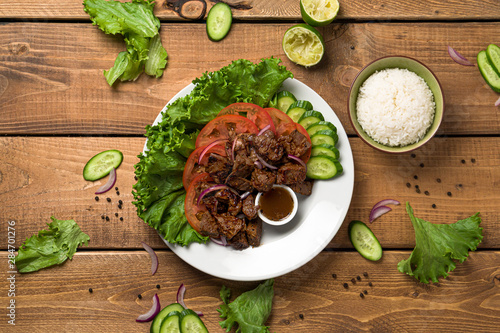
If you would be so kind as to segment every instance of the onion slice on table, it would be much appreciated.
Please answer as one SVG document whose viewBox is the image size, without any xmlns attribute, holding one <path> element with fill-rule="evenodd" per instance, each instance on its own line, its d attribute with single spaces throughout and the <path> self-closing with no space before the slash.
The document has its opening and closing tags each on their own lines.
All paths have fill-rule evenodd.
<svg viewBox="0 0 500 333">
<path fill-rule="evenodd" d="M 372 223 L 375 219 L 388 212 L 392 210 L 390 207 L 386 206 L 379 206 L 371 211 L 369 218 L 369 222 Z"/>
<path fill-rule="evenodd" d="M 400 203 L 399 201 L 392 199 L 385 199 L 381 201 L 380 201 L 373 206 L 372 211 L 377 208 L 381 206 L 387 206 L 385 205 L 390 204 L 399 205 Z"/>
<path fill-rule="evenodd" d="M 147 312 L 139 316 L 136 320 L 136 322 L 148 322 L 154 319 L 156 315 L 160 312 L 161 308 L 159 299 L 156 293 L 153 297 L 153 304 L 150 310 Z"/>
<path fill-rule="evenodd" d="M 257 135 L 258 136 L 262 135 L 265 131 L 269 130 L 271 126 L 269 123 L 268 125 L 267 125 L 260 131 L 259 132 Z"/>
<path fill-rule="evenodd" d="M 152 275 L 154 275 L 156 272 L 158 268 L 158 258 L 154 250 L 147 244 L 143 242 L 141 242 L 144 249 L 147 251 L 151 258 L 152 263 L 151 268 Z"/>
<path fill-rule="evenodd" d="M 106 192 L 110 190 L 115 185 L 116 179 L 116 169 L 113 167 L 109 174 L 109 177 L 107 183 L 99 188 L 95 193 L 96 194 L 101 194 Z"/>
<path fill-rule="evenodd" d="M 297 162 L 303 166 L 303 167 L 307 169 L 306 163 L 303 160 L 296 156 L 292 155 L 288 155 L 288 159 L 289 158 Z"/>
<path fill-rule="evenodd" d="M 496 101 L 494 105 L 497 107 L 500 106 L 500 96 L 497 101 Z"/>
<path fill-rule="evenodd" d="M 201 164 L 201 162 L 204 156 L 210 149 L 211 148 L 216 145 L 225 141 L 227 140 L 220 139 L 213 142 L 206 146 L 206 147 L 201 153 L 198 160 L 198 164 Z"/>
<path fill-rule="evenodd" d="M 177 300 L 176 298 L 177 303 L 184 307 L 186 309 L 188 309 L 184 302 L 184 296 L 186 289 L 184 285 L 185 284 L 181 284 L 178 290 L 177 295 Z M 198 316 L 203 316 L 203 313 L 199 311 L 195 311 Z"/>
<path fill-rule="evenodd" d="M 457 63 L 461 65 L 468 66 L 474 66 L 474 64 L 467 59 L 455 50 L 450 46 L 448 46 L 448 52 L 451 58 Z"/>
<path fill-rule="evenodd" d="M 257 154 L 255 154 L 259 160 L 262 165 L 270 169 L 278 169 L 277 167 L 270 164 L 265 161 L 262 157 Z"/>
</svg>

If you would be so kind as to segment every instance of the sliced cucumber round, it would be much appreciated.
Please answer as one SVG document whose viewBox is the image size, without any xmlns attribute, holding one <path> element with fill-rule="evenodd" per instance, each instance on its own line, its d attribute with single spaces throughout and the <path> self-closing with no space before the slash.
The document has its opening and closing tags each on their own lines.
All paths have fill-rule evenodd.
<svg viewBox="0 0 500 333">
<path fill-rule="evenodd" d="M 209 333 L 206 327 L 202 321 L 196 313 L 189 309 L 185 309 L 187 310 L 182 311 L 180 317 L 180 327 L 182 333 Z"/>
<path fill-rule="evenodd" d="M 306 111 L 312 110 L 313 107 L 311 103 L 307 101 L 301 100 L 300 100 L 291 104 L 286 113 L 294 122 L 297 122 Z"/>
<path fill-rule="evenodd" d="M 307 167 L 306 176 L 312 179 L 319 179 L 323 180 L 332 178 L 339 173 L 342 173 L 343 169 L 339 161 L 329 156 L 323 155 L 318 156 L 312 156 L 307 163 Z"/>
<path fill-rule="evenodd" d="M 289 108 L 293 103 L 297 101 L 296 97 L 291 93 L 287 91 L 282 91 L 277 94 L 276 107 L 281 111 L 286 113 Z"/>
<path fill-rule="evenodd" d="M 88 161 L 83 170 L 83 175 L 84 179 L 90 181 L 94 181 L 102 178 L 108 175 L 113 168 L 118 168 L 123 160 L 123 155 L 120 151 L 116 150 L 109 150 L 98 153 L 94 156 Z"/>
<path fill-rule="evenodd" d="M 168 313 L 166 317 L 162 320 L 160 328 L 159 333 L 181 333 L 180 320 L 181 313 L 177 311 L 173 311 L 169 313 Z"/>
<path fill-rule="evenodd" d="M 317 146 L 322 144 L 326 144 L 330 145 L 335 146 L 338 141 L 338 135 L 334 132 L 330 130 L 321 130 L 323 131 L 319 131 L 310 137 L 311 139 L 312 147 Z"/>
<path fill-rule="evenodd" d="M 150 333 L 160 333 L 160 328 L 164 319 L 165 318 L 171 313 L 175 311 L 177 311 L 179 315 L 184 309 L 179 303 L 172 303 L 161 310 L 155 317 L 151 324 L 150 331 Z"/>
<path fill-rule="evenodd" d="M 321 121 L 325 121 L 323 115 L 319 112 L 318 111 L 310 110 L 311 111 L 306 111 L 301 117 L 298 122 L 301 125 L 306 129 L 313 124 L 317 123 Z"/>
<path fill-rule="evenodd" d="M 368 226 L 364 223 L 360 221 L 354 220 L 349 224 L 348 231 L 350 240 L 355 249 L 365 258 L 372 261 L 378 261 L 382 256 L 382 248 L 379 241 Z"/>
<path fill-rule="evenodd" d="M 232 15 L 231 8 L 227 4 L 222 2 L 218 2 L 211 8 L 207 16 L 206 24 L 206 28 L 207 34 L 210 40 L 215 41 L 220 41 L 228 34 L 231 27 L 232 21 Z"/>
<path fill-rule="evenodd" d="M 311 154 L 311 156 L 320 156 L 322 155 L 329 156 L 338 160 L 340 155 L 339 150 L 335 147 L 332 145 L 325 144 L 321 144 L 316 146 L 312 147 Z"/>
<path fill-rule="evenodd" d="M 337 132 L 337 128 L 331 123 L 327 121 L 320 121 L 320 122 L 312 124 L 306 129 L 310 136 L 315 134 L 317 132 L 323 130 L 331 130 L 335 132 L 336 133 Z"/>
</svg>

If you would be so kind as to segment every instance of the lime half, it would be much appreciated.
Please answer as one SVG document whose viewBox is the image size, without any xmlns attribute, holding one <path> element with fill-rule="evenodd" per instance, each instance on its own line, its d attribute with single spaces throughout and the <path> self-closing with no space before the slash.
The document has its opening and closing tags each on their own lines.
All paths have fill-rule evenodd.
<svg viewBox="0 0 500 333">
<path fill-rule="evenodd" d="M 288 58 L 294 63 L 308 67 L 318 64 L 323 56 L 325 47 L 323 38 L 319 32 L 314 28 L 305 24 L 298 24 L 291 27 L 285 32 L 283 39 L 283 49 Z"/>
<path fill-rule="evenodd" d="M 339 10 L 339 4 L 337 0 L 300 0 L 300 4 L 301 12 L 302 17 L 305 22 L 312 26 L 324 26 L 332 22 L 336 17 Z"/>
</svg>

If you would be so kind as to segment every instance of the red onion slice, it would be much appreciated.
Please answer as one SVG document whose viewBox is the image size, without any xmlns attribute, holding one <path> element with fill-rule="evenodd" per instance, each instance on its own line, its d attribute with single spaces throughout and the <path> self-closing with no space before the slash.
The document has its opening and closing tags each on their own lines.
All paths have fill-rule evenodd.
<svg viewBox="0 0 500 333">
<path fill-rule="evenodd" d="M 384 205 L 390 204 L 399 205 L 400 203 L 399 201 L 392 199 L 386 199 L 381 201 L 380 201 L 373 206 L 372 211 L 377 208 L 381 206 L 386 206 Z"/>
<path fill-rule="evenodd" d="M 261 157 L 257 154 L 255 154 L 259 160 L 262 165 L 270 169 L 278 169 L 277 167 L 272 165 L 268 163 Z"/>
<path fill-rule="evenodd" d="M 147 322 L 152 321 L 159 312 L 160 312 L 161 308 L 159 299 L 156 293 L 153 297 L 153 304 L 150 310 L 147 312 L 139 316 L 136 320 L 136 322 Z"/>
<path fill-rule="evenodd" d="M 221 140 L 217 140 L 206 146 L 206 147 L 201 153 L 198 160 L 198 164 L 201 164 L 201 162 L 204 156 L 210 149 L 211 148 L 216 145 L 225 141 L 227 140 L 225 140 L 219 139 Z"/>
<path fill-rule="evenodd" d="M 147 251 L 151 258 L 152 263 L 151 266 L 151 270 L 153 276 L 156 272 L 158 268 L 158 258 L 154 250 L 147 244 L 143 242 L 141 242 L 144 249 Z"/>
<path fill-rule="evenodd" d="M 116 179 L 116 169 L 113 167 L 109 174 L 109 178 L 106 184 L 100 187 L 95 193 L 96 194 L 101 194 L 106 192 L 110 190 L 115 185 Z"/>
<path fill-rule="evenodd" d="M 303 167 L 307 169 L 306 163 L 303 160 L 296 156 L 292 155 L 288 155 L 288 159 L 289 158 L 297 162 L 303 166 Z"/>
<path fill-rule="evenodd" d="M 258 169 L 262 169 L 263 168 L 262 164 L 258 161 L 255 161 L 254 164 Z"/>
<path fill-rule="evenodd" d="M 201 201 L 205 195 L 213 191 L 224 189 L 231 189 L 226 185 L 222 185 L 222 184 L 220 185 L 216 185 L 208 188 L 203 191 L 202 191 L 197 200 L 197 205 L 200 205 Z"/>
<path fill-rule="evenodd" d="M 187 308 L 184 302 L 184 296 L 186 289 L 184 285 L 185 284 L 181 284 L 177 292 L 177 303 L 178 303 L 184 307 L 186 310 Z"/>
<path fill-rule="evenodd" d="M 263 133 L 271 128 L 271 125 L 269 124 L 267 125 L 260 131 L 259 132 L 257 135 L 258 136 L 262 135 Z"/>
<path fill-rule="evenodd" d="M 379 206 L 379 207 L 371 211 L 369 218 L 369 222 L 371 223 L 376 219 L 382 215 L 392 210 L 390 207 L 386 206 Z"/>
<path fill-rule="evenodd" d="M 233 141 L 233 142 L 231 150 L 231 156 L 233 163 L 235 159 L 234 150 L 235 152 L 235 147 L 237 139 L 237 137 L 235 137 Z"/>
<path fill-rule="evenodd" d="M 222 235 L 220 239 L 217 239 L 212 237 L 210 238 L 212 242 L 213 242 L 218 245 L 225 246 L 227 246 L 227 241 L 225 237 L 223 236 Z"/>
<path fill-rule="evenodd" d="M 448 46 L 448 52 L 451 58 L 457 63 L 461 65 L 468 66 L 475 66 L 475 65 L 459 53 L 450 46 Z"/>
<path fill-rule="evenodd" d="M 494 105 L 497 107 L 500 106 L 500 96 L 497 101 L 496 101 Z"/>
</svg>

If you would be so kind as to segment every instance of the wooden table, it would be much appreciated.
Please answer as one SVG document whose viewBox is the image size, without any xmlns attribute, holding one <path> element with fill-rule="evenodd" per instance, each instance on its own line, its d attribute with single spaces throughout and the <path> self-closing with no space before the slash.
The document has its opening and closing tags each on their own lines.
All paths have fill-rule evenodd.
<svg viewBox="0 0 500 333">
<path fill-rule="evenodd" d="M 333 107 L 348 133 L 355 161 L 355 188 L 349 212 L 339 232 L 318 256 L 297 270 L 275 279 L 274 307 L 267 323 L 273 332 L 330 332 L 363 331 L 386 332 L 499 332 L 500 315 L 500 109 L 493 105 L 499 96 L 488 87 L 476 67 L 464 67 L 453 62 L 446 52 L 449 44 L 471 60 L 490 43 L 500 44 L 500 4 L 499 0 L 437 1 L 358 0 L 342 2 L 339 16 L 333 24 L 319 29 L 326 40 L 326 55 L 319 65 L 308 69 L 292 64 L 282 52 L 281 40 L 286 29 L 302 19 L 297 0 L 268 1 L 264 0 L 232 1 L 234 22 L 229 36 L 217 44 L 206 37 L 204 21 L 183 19 L 167 5 L 177 1 L 157 1 L 155 12 L 162 22 L 161 39 L 169 54 L 169 64 L 161 80 L 142 75 L 136 82 L 108 86 L 101 72 L 111 67 L 118 52 L 125 48 L 121 39 L 106 35 L 92 25 L 79 0 L 13 1 L 0 0 L 0 233 L 1 264 L 0 302 L 2 310 L 0 332 L 146 332 L 150 324 L 135 323 L 136 317 L 151 307 L 151 297 L 157 292 L 164 305 L 174 301 L 180 283 L 187 285 L 186 304 L 205 313 L 203 320 L 211 332 L 222 332 L 218 324 L 219 289 L 225 284 L 237 295 L 256 286 L 258 282 L 233 282 L 209 276 L 183 262 L 166 247 L 155 231 L 137 218 L 132 202 L 133 167 L 144 144 L 145 125 L 151 124 L 168 99 L 205 71 L 214 71 L 241 57 L 253 61 L 272 56 L 280 57 L 297 78 L 318 92 Z M 412 56 L 429 66 L 441 81 L 446 101 L 445 118 L 436 138 L 414 154 L 390 155 L 372 150 L 355 135 L 348 119 L 347 102 L 349 86 L 357 72 L 370 61 L 385 55 Z M 408 257 L 415 244 L 413 228 L 403 206 L 399 206 L 370 225 L 384 247 L 384 257 L 378 262 L 365 261 L 352 247 L 347 236 L 347 225 L 353 218 L 367 221 L 370 208 L 384 197 L 410 202 L 419 217 L 435 223 L 451 223 L 481 211 L 484 239 L 477 250 L 446 279 L 437 284 L 423 284 L 397 271 L 397 262 Z M 81 247 L 71 262 L 31 274 L 15 274 L 15 298 L 8 296 L 7 235 L 8 221 L 15 221 L 15 246 L 48 224 L 51 214 L 60 219 L 75 219 L 91 240 L 88 247 Z M 111 192 L 112 203 L 96 202 L 93 194 L 103 181 L 87 182 L 82 179 L 82 168 L 91 155 L 107 149 L 120 149 L 125 157 L 119 169 L 119 196 Z M 151 277 L 149 256 L 141 247 L 141 240 L 152 245 L 160 257 L 159 271 Z M 203 6 L 193 1 L 184 7 L 183 16 L 197 18 Z M 16 326 L 9 325 L 5 313 L 11 299 L 16 299 Z M 122 221 L 114 217 L 118 199 L 123 200 Z M 354 285 L 349 281 L 360 274 L 362 279 Z M 102 213 L 113 217 L 109 222 L 101 220 Z M 358 293 L 366 289 L 369 293 L 362 299 Z"/>
</svg>

